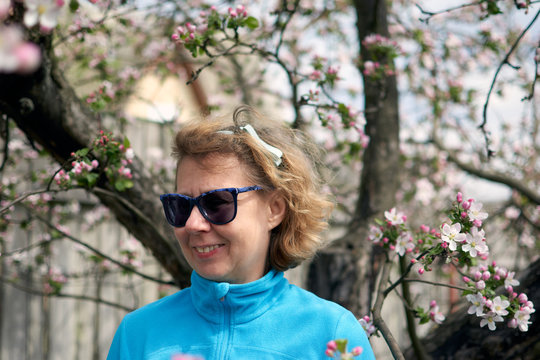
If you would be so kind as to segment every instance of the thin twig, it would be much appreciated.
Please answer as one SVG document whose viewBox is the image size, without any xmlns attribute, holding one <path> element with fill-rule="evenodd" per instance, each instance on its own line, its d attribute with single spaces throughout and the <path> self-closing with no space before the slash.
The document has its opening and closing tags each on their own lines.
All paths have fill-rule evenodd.
<svg viewBox="0 0 540 360">
<path fill-rule="evenodd" d="M 427 17 L 422 19 L 422 18 L 419 19 L 420 21 L 428 23 L 431 18 L 437 15 L 443 14 L 444 13 L 448 13 L 453 11 L 462 9 L 466 7 L 479 5 L 483 3 L 485 0 L 481 0 L 475 2 L 463 4 L 443 10 L 433 12 L 424 10 L 419 4 L 415 4 L 417 8 L 421 11 L 422 14 L 427 15 Z"/>
<path fill-rule="evenodd" d="M 384 296 L 386 296 L 396 287 L 400 284 L 403 279 L 407 276 L 414 265 L 415 264 L 411 262 L 408 266 L 407 268 L 397 280 L 393 283 L 383 292 Z M 430 251 L 434 248 L 429 248 L 417 256 L 416 259 L 417 260 L 421 259 L 424 256 Z"/>
<path fill-rule="evenodd" d="M 382 290 L 383 286 L 389 279 L 392 262 L 387 257 L 382 266 L 376 300 L 372 310 L 374 324 L 379 330 L 383 336 L 395 360 L 405 360 L 404 356 L 390 330 L 384 321 L 381 314 L 383 303 L 386 297 L 386 292 Z"/>
<path fill-rule="evenodd" d="M 494 89 L 496 81 L 501 70 L 504 65 L 506 64 L 512 67 L 509 62 L 509 58 L 514 51 L 517 47 L 521 40 L 524 36 L 529 30 L 536 21 L 540 14 L 540 9 L 536 14 L 532 20 L 528 25 L 520 34 L 507 53 L 497 68 L 493 78 L 484 104 L 483 111 L 483 120 L 479 127 L 483 133 L 486 144 L 487 157 L 490 158 L 493 154 L 492 150 L 489 149 L 489 137 L 485 127 L 487 124 L 487 110 L 491 95 Z"/>
<path fill-rule="evenodd" d="M 35 214 L 33 216 L 46 225 L 50 228 L 58 232 L 64 237 L 86 248 L 98 256 L 107 260 L 125 270 L 138 276 L 151 281 L 162 284 L 169 285 L 175 285 L 175 283 L 171 281 L 165 281 L 146 274 L 140 272 L 136 270 L 132 267 L 125 264 L 107 255 L 98 249 L 90 245 L 83 241 L 78 239 L 71 235 L 63 231 L 46 219 L 39 215 Z"/>
<path fill-rule="evenodd" d="M 417 282 L 424 283 L 436 286 L 446 287 L 460 290 L 465 291 L 469 290 L 471 289 L 465 287 L 454 285 L 444 283 L 440 283 L 422 279 L 410 278 L 403 278 L 402 281 L 405 282 Z"/>
<path fill-rule="evenodd" d="M 42 291 L 26 286 L 17 283 L 16 281 L 0 277 L 0 281 L 10 285 L 17 289 L 29 294 L 39 296 L 48 297 L 69 298 L 77 300 L 91 301 L 97 303 L 106 305 L 130 312 L 134 310 L 134 309 L 121 304 L 98 298 L 82 295 L 77 294 L 57 293 L 49 293 Z"/>
<path fill-rule="evenodd" d="M 30 196 L 45 193 L 51 192 L 56 193 L 65 190 L 63 190 L 39 189 L 41 190 L 36 190 L 27 192 L 18 197 L 2 208 L 0 210 L 0 215 L 7 211 L 8 209 L 17 204 L 21 202 Z"/>
</svg>

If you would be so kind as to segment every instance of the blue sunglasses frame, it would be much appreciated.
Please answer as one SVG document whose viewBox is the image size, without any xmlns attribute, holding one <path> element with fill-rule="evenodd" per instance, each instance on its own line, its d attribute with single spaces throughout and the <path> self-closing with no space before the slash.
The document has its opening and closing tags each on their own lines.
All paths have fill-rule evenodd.
<svg viewBox="0 0 540 360">
<path fill-rule="evenodd" d="M 252 186 L 237 188 L 224 188 L 212 190 L 204 193 L 194 198 L 182 194 L 172 193 L 160 195 L 160 200 L 161 200 L 167 221 L 171 226 L 179 228 L 184 227 L 191 214 L 194 206 L 196 205 L 199 211 L 206 220 L 215 225 L 224 225 L 234 220 L 237 213 L 237 197 L 239 193 L 242 193 L 257 190 L 262 190 L 262 187 L 256 185 Z M 232 202 L 234 207 L 232 216 L 228 216 L 222 221 L 213 220 L 212 216 L 201 202 L 202 198 L 218 192 L 229 192 L 232 196 Z M 187 210 L 185 214 L 177 214 L 175 209 L 179 209 L 180 207 L 174 205 L 179 201 L 186 202 L 182 208 Z M 231 209 L 229 208 L 227 214 Z M 213 214 L 215 216 L 220 214 Z"/>
</svg>

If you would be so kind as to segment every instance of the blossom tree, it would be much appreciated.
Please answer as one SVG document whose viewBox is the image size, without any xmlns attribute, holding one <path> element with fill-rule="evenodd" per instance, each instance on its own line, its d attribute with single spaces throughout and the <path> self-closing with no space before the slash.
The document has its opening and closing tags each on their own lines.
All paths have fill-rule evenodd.
<svg viewBox="0 0 540 360">
<path fill-rule="evenodd" d="M 538 2 L 483 0 L 436 8 L 431 2 L 384 1 L 316 2 L 289 0 L 226 5 L 217 2 L 41 0 L 0 1 L 0 116 L 4 145 L 2 174 L 16 174 L 18 154 L 52 161 L 25 186 L 14 176 L 2 176 L 2 232 L 7 234 L 18 225 L 12 214 L 20 207 L 31 214 L 23 226 L 38 222 L 49 230 L 43 240 L 21 251 L 11 251 L 6 236 L 0 241 L 2 260 L 20 266 L 24 250 L 52 247 L 61 237 L 91 252 L 98 272 L 115 265 L 150 281 L 188 286 L 190 271 L 159 210 L 158 194 L 172 177 L 170 168 L 164 183 L 154 184 L 163 174 L 143 163 L 133 152 L 129 140 L 119 136 L 127 123 L 123 107 L 143 74 L 178 77 L 196 89 L 207 71 L 217 73 L 222 92 L 238 102 L 286 109 L 284 118 L 290 125 L 310 133 L 326 150 L 328 167 L 337 175 L 328 183 L 339 204 L 331 225 L 341 235 L 310 264 L 307 286 L 320 295 L 343 304 L 359 316 L 369 334 L 382 333 L 396 358 L 403 357 L 381 315 L 382 301 L 400 287 L 409 331 L 417 359 L 426 357 L 417 336 L 414 318 L 439 325 L 452 315 L 436 301 L 424 299 L 430 309 L 414 308 L 409 285 L 428 273 L 462 274 L 463 286 L 452 285 L 469 304 L 467 312 L 481 318 L 478 325 L 493 331 L 503 322 L 521 332 L 529 330 L 535 304 L 517 290 L 514 271 L 496 263 L 478 264 L 492 252 L 485 239 L 499 236 L 510 246 L 521 249 L 518 267 L 537 259 L 540 213 L 537 97 L 540 50 L 535 31 L 539 14 Z M 55 198 L 81 190 L 93 195 L 147 248 L 171 278 L 164 281 L 138 271 L 136 252 L 128 246 L 122 250 L 122 260 L 72 235 L 63 226 L 65 211 L 54 207 Z M 509 192 L 505 197 L 493 197 L 495 213 L 488 217 L 479 201 L 453 196 L 473 177 L 499 183 Z M 63 286 L 70 280 L 56 266 L 42 273 L 47 294 L 64 295 Z M 219 95 L 199 101 L 203 112 L 212 111 L 228 100 Z M 328 348 L 332 356 L 338 348 L 332 343 Z M 413 267 L 420 278 L 409 277 Z M 281 79 L 278 87 L 272 79 Z"/>
</svg>

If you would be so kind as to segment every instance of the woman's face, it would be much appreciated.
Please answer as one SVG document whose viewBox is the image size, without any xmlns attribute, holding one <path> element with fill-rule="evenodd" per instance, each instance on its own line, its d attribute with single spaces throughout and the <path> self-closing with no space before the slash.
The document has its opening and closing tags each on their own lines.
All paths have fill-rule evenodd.
<svg viewBox="0 0 540 360">
<path fill-rule="evenodd" d="M 264 193 L 260 190 L 240 193 L 237 199 L 237 215 L 233 221 L 223 225 L 212 224 L 202 216 L 198 208 L 194 206 L 185 226 L 174 230 L 184 255 L 191 267 L 201 276 L 207 279 L 220 282 L 245 283 L 257 280 L 265 274 L 270 237 L 270 231 L 281 222 L 283 202 L 273 193 Z M 177 193 L 192 197 L 196 197 L 211 190 L 233 187 L 237 188 L 255 185 L 246 176 L 247 168 L 233 155 L 216 155 L 202 160 L 191 157 L 184 157 L 179 164 L 177 172 Z"/>
</svg>

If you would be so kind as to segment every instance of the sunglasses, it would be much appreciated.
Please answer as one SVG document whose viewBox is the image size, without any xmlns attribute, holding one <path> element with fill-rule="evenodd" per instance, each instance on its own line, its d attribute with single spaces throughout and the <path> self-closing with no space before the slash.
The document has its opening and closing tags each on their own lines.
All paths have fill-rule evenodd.
<svg viewBox="0 0 540 360">
<path fill-rule="evenodd" d="M 239 188 L 228 188 L 212 190 L 202 194 L 194 198 L 179 194 L 163 194 L 160 197 L 168 223 L 174 227 L 184 227 L 189 217 L 194 206 L 196 205 L 203 217 L 213 224 L 220 225 L 226 224 L 232 221 L 236 217 L 237 209 L 237 197 L 239 193 L 247 192 L 255 190 L 263 190 L 259 185 Z"/>
</svg>

